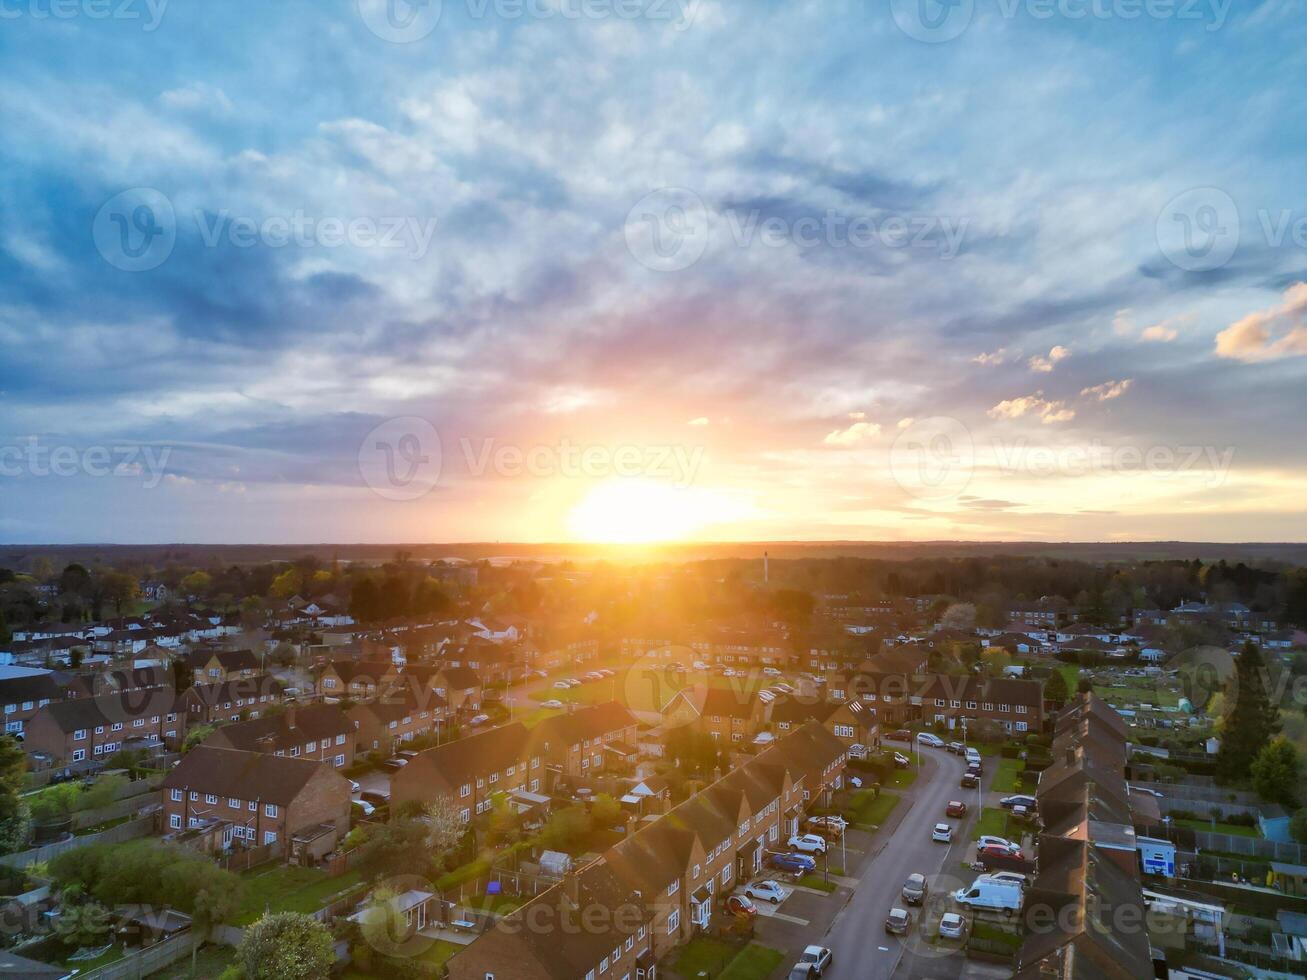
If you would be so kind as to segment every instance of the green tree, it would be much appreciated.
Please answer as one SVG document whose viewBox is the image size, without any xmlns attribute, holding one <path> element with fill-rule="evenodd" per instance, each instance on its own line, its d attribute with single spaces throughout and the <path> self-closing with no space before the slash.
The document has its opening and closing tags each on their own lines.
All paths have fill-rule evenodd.
<svg viewBox="0 0 1307 980">
<path fill-rule="evenodd" d="M 612 828 L 621 822 L 622 816 L 621 804 L 609 794 L 601 793 L 595 797 L 591 806 L 590 815 L 594 827 L 604 829 Z"/>
<path fill-rule="evenodd" d="M 1299 780 L 1299 761 L 1297 752 L 1293 745 L 1281 736 L 1264 746 L 1252 763 L 1250 768 L 1254 789 L 1263 799 L 1290 807 L 1296 806 Z"/>
<path fill-rule="evenodd" d="M 1250 640 L 1235 659 L 1235 669 L 1225 683 L 1225 713 L 1221 730 L 1221 743 L 1216 767 L 1218 782 L 1233 782 L 1248 771 L 1249 760 L 1256 759 L 1278 729 L 1278 712 L 1268 693 L 1266 668 L 1260 649 Z"/>
<path fill-rule="evenodd" d="M 431 854 L 428 844 L 428 827 L 420 820 L 395 820 L 376 829 L 360 849 L 358 867 L 363 876 L 370 881 L 390 875 L 403 874 L 423 874 L 430 868 Z"/>
<path fill-rule="evenodd" d="M 276 577 L 269 590 L 272 596 L 279 599 L 288 599 L 302 591 L 303 583 L 302 574 L 298 568 L 291 567 Z"/>
<path fill-rule="evenodd" d="M 23 847 L 27 837 L 28 809 L 20 794 L 24 788 L 26 765 L 26 757 L 20 744 L 11 735 L 2 735 L 0 739 L 0 853 L 11 853 Z"/>
<path fill-rule="evenodd" d="M 1064 706 L 1070 696 L 1069 689 L 1063 672 L 1058 669 L 1054 669 L 1045 686 L 1044 697 L 1058 707 Z"/>
<path fill-rule="evenodd" d="M 215 724 L 203 724 L 188 730 L 181 747 L 181 754 L 185 755 L 202 743 L 220 727 Z"/>
<path fill-rule="evenodd" d="M 574 806 L 562 809 L 554 813 L 540 833 L 540 839 L 543 846 L 552 850 L 563 850 L 590 830 L 590 819 L 583 808 Z"/>
<path fill-rule="evenodd" d="M 1307 807 L 1295 811 L 1291 819 L 1290 826 L 1290 831 L 1293 839 L 1301 844 L 1307 844 Z"/>
<path fill-rule="evenodd" d="M 140 596 L 139 584 L 134 577 L 127 573 L 119 570 L 110 570 L 100 575 L 100 586 L 105 600 L 112 603 L 118 616 L 123 616 L 123 607 Z"/>
<path fill-rule="evenodd" d="M 198 570 L 186 576 L 179 583 L 188 604 L 192 597 L 204 598 L 212 586 L 212 578 L 206 571 Z"/>
<path fill-rule="evenodd" d="M 327 927 L 311 916 L 293 912 L 267 914 L 246 930 L 237 952 L 237 958 L 244 970 L 246 980 L 315 980 L 329 975 L 335 961 L 332 936 Z"/>
</svg>

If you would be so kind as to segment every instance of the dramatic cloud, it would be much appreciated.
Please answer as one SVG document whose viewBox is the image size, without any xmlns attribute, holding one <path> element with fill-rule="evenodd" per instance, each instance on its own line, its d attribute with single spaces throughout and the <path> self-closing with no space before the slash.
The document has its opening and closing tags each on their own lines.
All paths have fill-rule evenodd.
<svg viewBox="0 0 1307 980">
<path fill-rule="evenodd" d="M 881 428 L 880 424 L 863 421 L 858 421 L 844 429 L 832 431 L 825 436 L 823 443 L 828 446 L 851 447 L 875 438 L 880 434 Z"/>
<path fill-rule="evenodd" d="M 1004 364 L 1008 355 L 1005 349 L 1000 348 L 992 352 L 979 354 L 973 358 L 973 362 L 985 366 L 996 366 Z"/>
<path fill-rule="evenodd" d="M 1219 356 L 1252 362 L 1307 355 L 1307 282 L 1300 282 L 1287 289 L 1279 306 L 1249 314 L 1218 334 L 1216 340 L 1216 351 Z"/>
</svg>

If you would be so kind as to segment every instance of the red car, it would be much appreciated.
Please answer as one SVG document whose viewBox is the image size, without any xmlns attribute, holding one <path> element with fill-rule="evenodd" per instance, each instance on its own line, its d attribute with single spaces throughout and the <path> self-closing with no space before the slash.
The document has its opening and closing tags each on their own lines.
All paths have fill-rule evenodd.
<svg viewBox="0 0 1307 980">
<path fill-rule="evenodd" d="M 959 801 L 951 801 L 947 804 L 946 811 L 946 816 L 953 817 L 963 817 L 967 812 L 967 807 L 966 803 Z"/>
<path fill-rule="evenodd" d="M 891 732 L 884 736 L 885 739 L 890 741 L 909 742 L 912 740 L 912 732 L 908 730 L 897 730 Z"/>
<path fill-rule="evenodd" d="M 978 857 L 1006 858 L 1019 860 L 1023 857 L 1020 849 L 1013 849 L 1005 848 L 999 845 L 992 844 L 978 845 L 977 852 Z"/>
<path fill-rule="evenodd" d="M 747 896 L 739 895 L 731 895 L 726 901 L 726 908 L 729 913 L 734 915 L 750 917 L 756 916 L 757 912 L 757 908 L 754 904 Z"/>
</svg>

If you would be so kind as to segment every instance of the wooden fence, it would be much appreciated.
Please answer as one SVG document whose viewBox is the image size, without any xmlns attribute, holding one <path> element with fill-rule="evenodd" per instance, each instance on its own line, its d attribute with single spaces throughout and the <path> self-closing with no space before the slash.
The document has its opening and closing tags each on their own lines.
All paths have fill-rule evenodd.
<svg viewBox="0 0 1307 980">
<path fill-rule="evenodd" d="M 28 850 L 0 856 L 0 864 L 20 868 L 47 861 L 67 851 L 97 843 L 119 843 L 147 836 L 153 831 L 154 819 L 152 815 L 127 821 L 99 833 L 74 837 Z"/>
<path fill-rule="evenodd" d="M 121 959 L 84 973 L 78 974 L 78 980 L 136 980 L 191 955 L 192 934 L 187 930 L 142 950 L 128 955 Z"/>
</svg>

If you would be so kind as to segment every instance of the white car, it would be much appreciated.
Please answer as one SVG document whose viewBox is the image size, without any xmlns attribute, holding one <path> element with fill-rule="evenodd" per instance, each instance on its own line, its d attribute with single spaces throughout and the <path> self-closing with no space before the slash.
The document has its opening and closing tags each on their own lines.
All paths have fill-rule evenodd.
<svg viewBox="0 0 1307 980">
<path fill-rule="evenodd" d="M 787 842 L 788 847 L 795 851 L 810 854 L 825 854 L 827 847 L 825 839 L 815 834 L 793 835 Z"/>
<path fill-rule="evenodd" d="M 782 675 L 782 673 L 779 669 L 772 667 L 765 667 L 762 672 L 764 675 L 769 676 L 777 677 Z"/>
<path fill-rule="evenodd" d="M 487 723 L 491 718 L 485 714 L 476 714 L 469 721 L 469 727 L 478 727 Z"/>
<path fill-rule="evenodd" d="M 953 829 L 948 823 L 937 823 L 932 830 L 931 839 L 936 842 L 951 843 L 953 834 Z"/>
<path fill-rule="evenodd" d="M 925 732 L 920 732 L 916 738 L 918 744 L 937 748 L 943 748 L 946 743 L 939 737 L 931 733 Z"/>
<path fill-rule="evenodd" d="M 959 914 L 950 912 L 943 915 L 939 925 L 939 935 L 944 938 L 961 939 L 965 933 L 966 923 L 965 919 Z"/>
<path fill-rule="evenodd" d="M 978 847 L 989 846 L 996 846 L 1011 851 L 1020 851 L 1019 845 L 1002 837 L 990 835 L 981 835 L 976 842 Z"/>
<path fill-rule="evenodd" d="M 550 699 L 541 703 L 541 707 L 547 709 L 560 709 L 564 707 L 564 703 L 556 699 Z"/>
<path fill-rule="evenodd" d="M 553 688 L 560 690 L 568 690 L 573 686 L 568 680 L 560 680 L 553 683 Z"/>
<path fill-rule="evenodd" d="M 997 872 L 992 872 L 979 876 L 976 880 L 986 879 L 992 881 L 1016 885 L 1021 888 L 1027 887 L 1029 883 L 1029 878 L 1025 875 L 1017 872 L 1007 871 L 1001 871 Z"/>
<path fill-rule="evenodd" d="M 374 805 L 366 801 L 358 800 L 352 800 L 352 806 L 357 807 L 362 816 L 369 817 L 375 813 L 376 809 Z"/>
<path fill-rule="evenodd" d="M 693 668 L 698 671 L 706 671 L 710 669 L 708 664 L 701 661 L 697 661 L 693 663 Z"/>
<path fill-rule="evenodd" d="M 574 678 L 568 678 L 567 683 L 569 687 L 573 688 L 582 686 L 582 681 L 578 679 Z"/>
<path fill-rule="evenodd" d="M 788 894 L 779 883 L 773 880 L 763 880 L 748 884 L 743 888 L 743 893 L 750 898 L 766 901 L 777 906 L 786 898 Z"/>
<path fill-rule="evenodd" d="M 797 965 L 809 965 L 809 975 L 815 972 L 818 977 L 822 976 L 831 965 L 833 961 L 833 955 L 830 949 L 814 945 L 806 947 Z"/>
<path fill-rule="evenodd" d="M 357 793 L 361 792 L 361 785 L 356 781 L 350 780 L 351 789 L 351 793 Z"/>
</svg>

